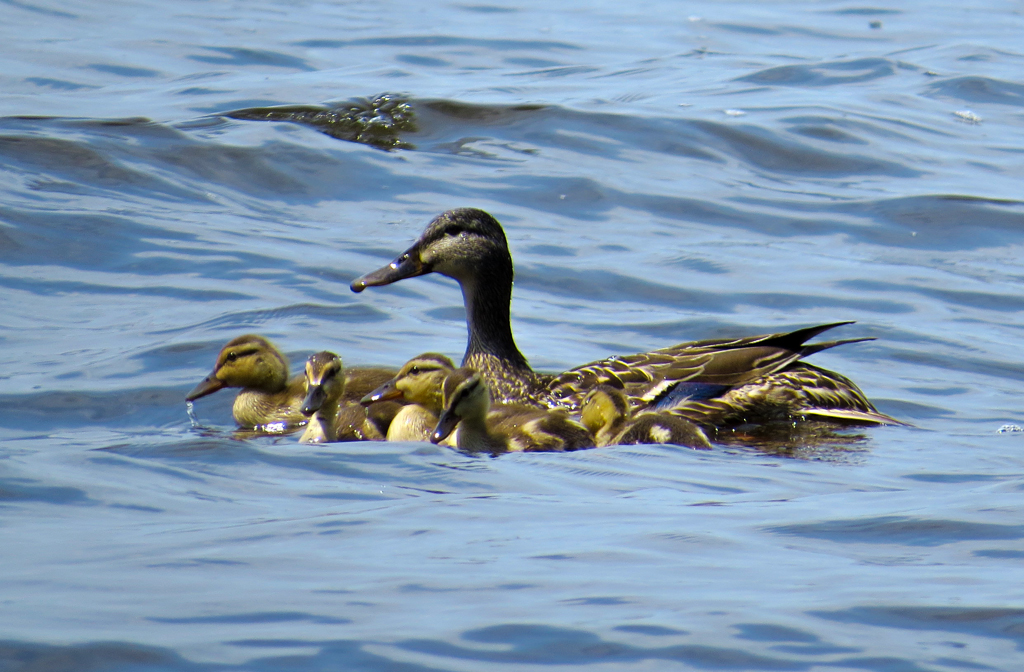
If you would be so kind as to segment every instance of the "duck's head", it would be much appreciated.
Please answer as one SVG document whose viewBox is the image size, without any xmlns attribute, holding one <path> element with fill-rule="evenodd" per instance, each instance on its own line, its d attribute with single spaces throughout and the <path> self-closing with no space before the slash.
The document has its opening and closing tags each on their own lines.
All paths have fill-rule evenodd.
<svg viewBox="0 0 1024 672">
<path fill-rule="evenodd" d="M 268 340 L 260 336 L 251 334 L 238 337 L 226 344 L 219 354 L 213 371 L 186 396 L 186 401 L 192 401 L 227 387 L 255 388 L 266 392 L 277 392 L 285 388 L 288 379 L 289 365 L 287 358 Z"/>
<path fill-rule="evenodd" d="M 361 399 L 361 403 L 366 405 L 379 401 L 402 398 L 410 402 L 415 403 L 435 412 L 439 412 L 442 406 L 442 385 L 445 379 L 455 368 L 453 362 L 446 356 L 436 353 L 424 353 L 408 361 L 399 371 L 394 378 Z"/>
<path fill-rule="evenodd" d="M 630 405 L 624 392 L 620 389 L 607 385 L 598 385 L 589 391 L 581 405 L 581 421 L 594 436 L 606 428 L 618 428 L 628 419 L 630 412 Z"/>
<path fill-rule="evenodd" d="M 305 369 L 307 393 L 300 411 L 307 416 L 311 416 L 319 410 L 326 404 L 336 402 L 344 392 L 345 382 L 341 358 L 334 353 L 323 351 L 310 356 L 307 361 Z"/>
<path fill-rule="evenodd" d="M 490 392 L 486 383 L 480 375 L 472 369 L 460 368 L 448 375 L 443 384 L 444 409 L 430 438 L 431 442 L 436 444 L 449 437 L 461 420 L 484 423 L 490 407 Z"/>
<path fill-rule="evenodd" d="M 387 285 L 400 280 L 436 272 L 464 283 L 476 279 L 482 274 L 494 272 L 506 273 L 511 277 L 511 259 L 505 235 L 501 225 L 489 214 L 479 209 L 462 208 L 446 211 L 431 221 L 420 237 L 410 248 L 388 265 L 358 278 L 351 283 L 353 292 L 362 292 L 366 287 Z"/>
</svg>

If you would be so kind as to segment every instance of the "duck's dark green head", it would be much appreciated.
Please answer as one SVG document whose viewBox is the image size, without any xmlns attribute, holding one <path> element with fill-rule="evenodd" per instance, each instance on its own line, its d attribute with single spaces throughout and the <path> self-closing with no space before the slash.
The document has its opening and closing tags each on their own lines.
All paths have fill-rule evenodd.
<svg viewBox="0 0 1024 672">
<path fill-rule="evenodd" d="M 499 270 L 512 276 L 511 259 L 502 226 L 489 214 L 479 209 L 461 208 L 442 213 L 428 225 L 421 236 L 410 248 L 388 265 L 358 278 L 350 286 L 357 293 L 370 286 L 382 286 L 404 279 L 437 272 L 462 282 Z"/>
</svg>

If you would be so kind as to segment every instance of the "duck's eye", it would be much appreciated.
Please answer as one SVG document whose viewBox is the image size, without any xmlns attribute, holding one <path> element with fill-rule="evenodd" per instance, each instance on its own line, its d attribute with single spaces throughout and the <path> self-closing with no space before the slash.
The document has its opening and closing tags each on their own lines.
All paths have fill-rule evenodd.
<svg viewBox="0 0 1024 672">
<path fill-rule="evenodd" d="M 417 366 L 413 366 L 409 371 L 409 375 L 417 375 L 421 373 L 421 369 Z"/>
<path fill-rule="evenodd" d="M 225 359 L 229 362 L 233 362 L 237 360 L 239 356 L 237 352 L 232 351 L 227 354 Z"/>
<path fill-rule="evenodd" d="M 445 231 L 445 235 L 453 237 L 465 234 L 465 230 L 460 227 L 451 227 Z"/>
</svg>

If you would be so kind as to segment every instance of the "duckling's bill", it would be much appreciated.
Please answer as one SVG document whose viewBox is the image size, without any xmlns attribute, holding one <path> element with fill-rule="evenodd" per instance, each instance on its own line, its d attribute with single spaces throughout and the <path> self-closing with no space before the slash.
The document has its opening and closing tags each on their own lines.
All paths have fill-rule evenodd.
<svg viewBox="0 0 1024 672">
<path fill-rule="evenodd" d="M 368 394 L 361 398 L 359 403 L 363 405 L 369 405 L 376 402 L 399 399 L 403 397 L 403 393 L 397 388 L 395 378 L 388 381 Z"/>
<path fill-rule="evenodd" d="M 327 397 L 327 393 L 323 385 L 310 385 L 300 410 L 303 415 L 310 416 L 320 410 L 324 403 Z"/>
<path fill-rule="evenodd" d="M 449 408 L 443 412 L 438 421 L 438 423 L 430 437 L 431 443 L 437 444 L 443 441 L 449 437 L 455 429 L 460 420 L 459 416 Z"/>
<path fill-rule="evenodd" d="M 186 395 L 185 400 L 190 402 L 218 391 L 226 386 L 225 382 L 216 377 L 216 372 L 210 374 Z"/>
</svg>

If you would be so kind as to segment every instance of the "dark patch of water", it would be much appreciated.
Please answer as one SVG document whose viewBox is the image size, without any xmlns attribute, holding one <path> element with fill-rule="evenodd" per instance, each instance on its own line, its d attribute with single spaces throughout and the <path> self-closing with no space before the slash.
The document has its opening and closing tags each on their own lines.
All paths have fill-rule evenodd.
<svg viewBox="0 0 1024 672">
<path fill-rule="evenodd" d="M 898 516 L 885 516 L 876 518 L 837 520 L 771 527 L 769 531 L 780 534 L 822 539 L 842 543 L 896 544 L 912 546 L 935 546 L 974 540 L 1011 540 L 1024 539 L 1024 526 L 1008 525 L 952 520 L 917 518 Z"/>
</svg>

